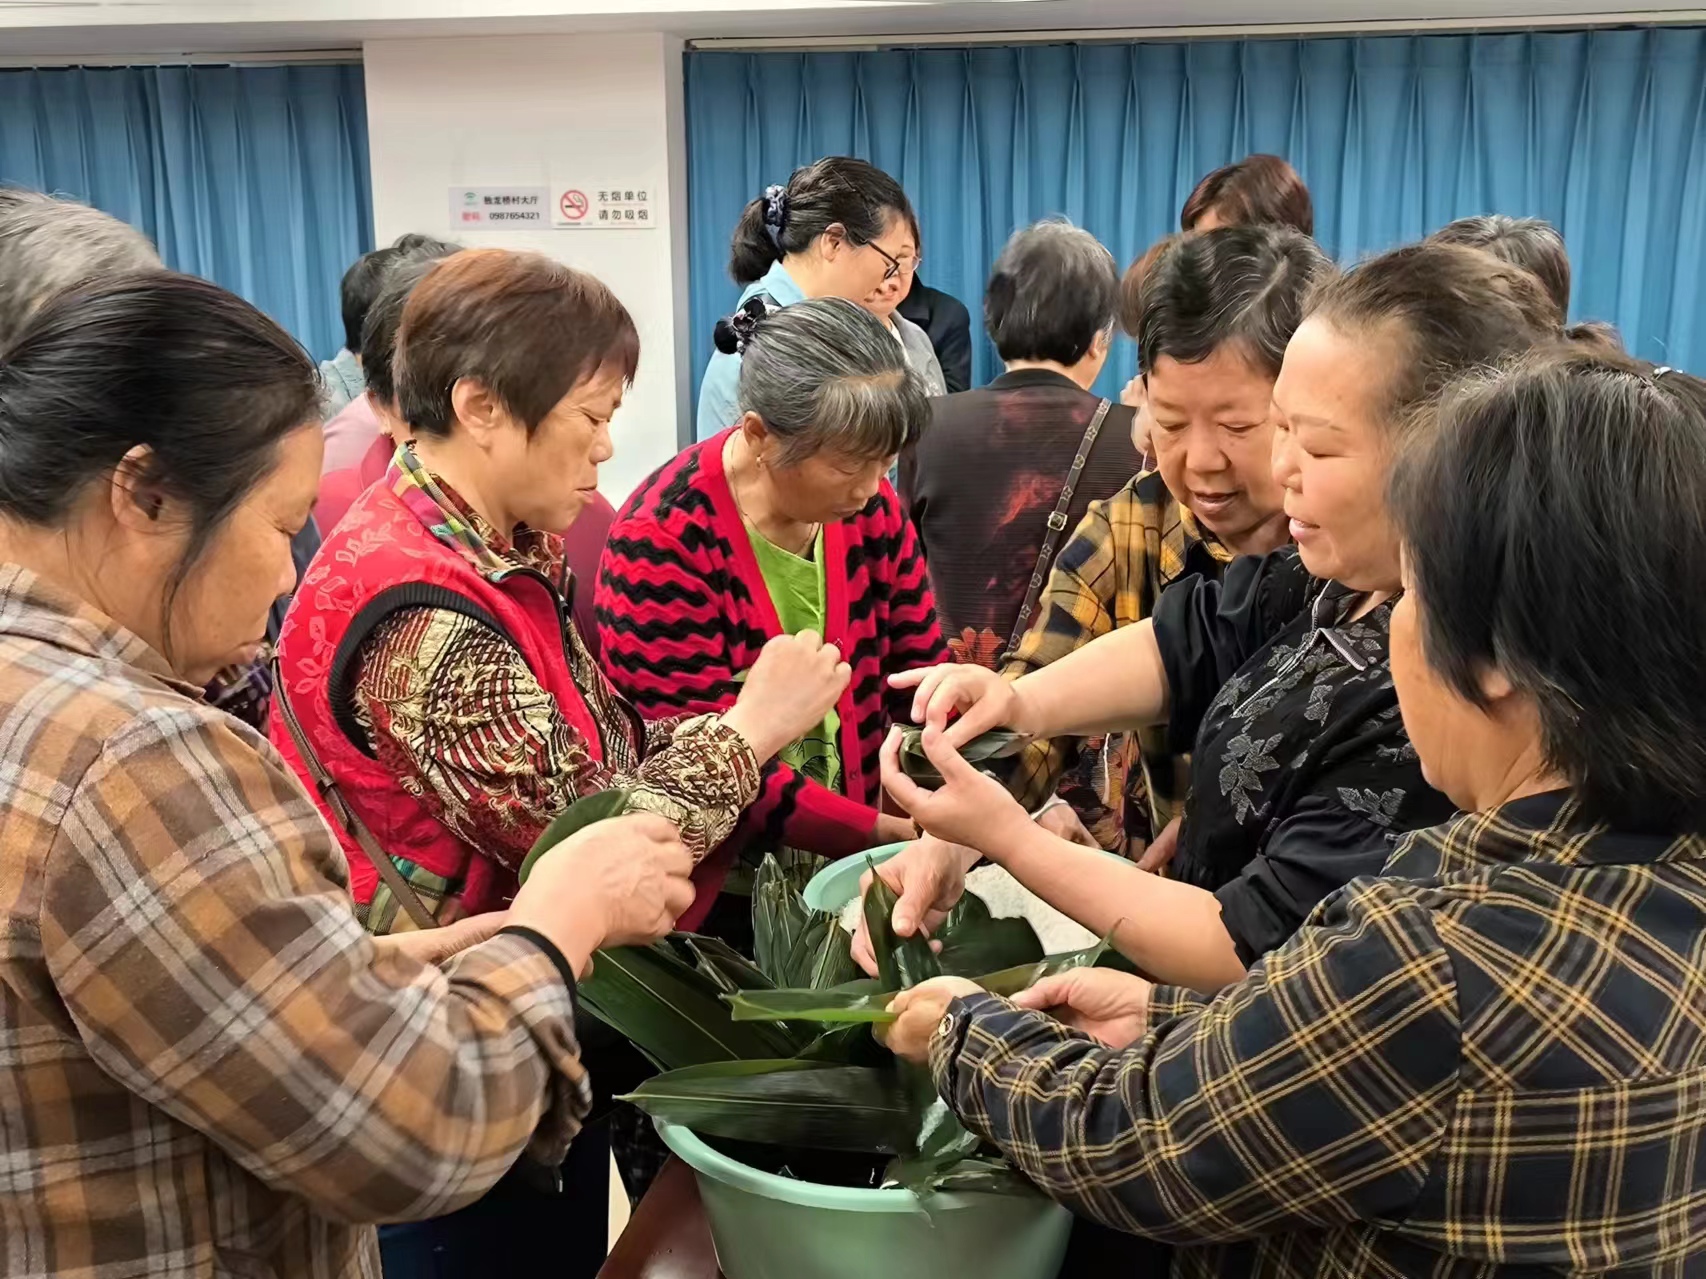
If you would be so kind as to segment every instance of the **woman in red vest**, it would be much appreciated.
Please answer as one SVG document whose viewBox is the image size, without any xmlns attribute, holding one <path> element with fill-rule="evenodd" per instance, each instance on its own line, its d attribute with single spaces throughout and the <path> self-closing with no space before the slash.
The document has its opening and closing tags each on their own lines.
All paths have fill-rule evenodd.
<svg viewBox="0 0 1706 1279">
<path fill-rule="evenodd" d="M 774 753 L 822 719 L 848 682 L 849 667 L 814 635 L 800 636 L 768 647 L 735 704 L 723 713 L 648 725 L 615 693 L 586 650 L 569 616 L 577 584 L 565 567 L 561 537 L 537 530 L 566 528 L 595 495 L 598 465 L 613 454 L 608 426 L 637 367 L 638 336 L 628 312 L 599 281 L 534 254 L 484 250 L 459 253 L 436 264 L 410 296 L 401 323 L 394 368 L 398 412 L 407 435 L 384 479 L 357 499 L 306 573 L 279 640 L 281 709 L 274 738 L 306 778 L 318 783 L 345 837 L 355 895 L 370 931 L 385 933 L 503 907 L 517 890 L 516 870 L 547 824 L 576 799 L 618 786 L 630 789 L 629 810 L 656 812 L 676 824 L 697 860 L 721 843 L 758 793 L 760 771 Z"/>
</svg>

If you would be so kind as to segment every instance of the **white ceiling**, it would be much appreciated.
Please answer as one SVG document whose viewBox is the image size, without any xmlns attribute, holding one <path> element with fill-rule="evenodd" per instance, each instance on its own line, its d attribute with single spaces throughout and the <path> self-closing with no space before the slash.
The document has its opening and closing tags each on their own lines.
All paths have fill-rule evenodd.
<svg viewBox="0 0 1706 1279">
<path fill-rule="evenodd" d="M 601 30 L 665 31 L 688 38 L 906 37 L 973 32 L 1070 31 L 1338 24 L 1359 27 L 1582 25 L 1620 21 L 1706 21 L 1706 7 L 1655 0 L 917 0 L 893 4 L 884 0 L 0 0 L 0 60 L 355 48 L 368 39 Z"/>
</svg>

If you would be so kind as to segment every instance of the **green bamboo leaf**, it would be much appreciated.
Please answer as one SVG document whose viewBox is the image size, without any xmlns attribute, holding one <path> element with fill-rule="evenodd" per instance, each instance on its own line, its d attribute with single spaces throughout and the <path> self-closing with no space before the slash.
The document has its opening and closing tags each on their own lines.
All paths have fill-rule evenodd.
<svg viewBox="0 0 1706 1279">
<path fill-rule="evenodd" d="M 945 922 L 938 935 L 943 947 L 937 958 L 942 971 L 946 974 L 971 977 L 1043 960 L 1046 956 L 1032 924 L 1022 918 L 991 918 L 985 909 L 980 916 L 976 913 L 963 917 L 956 927 Z M 962 900 L 975 898 L 975 894 L 967 892 Z"/>
<path fill-rule="evenodd" d="M 753 963 L 720 939 L 694 934 L 678 934 L 679 939 L 693 957 L 696 968 L 713 982 L 722 994 L 732 994 L 744 990 L 771 990 L 775 986 Z"/>
<path fill-rule="evenodd" d="M 896 1017 L 884 1011 L 894 997 L 894 991 L 882 991 L 880 981 L 865 979 L 827 990 L 787 989 L 736 992 L 726 997 L 734 1022 L 767 1021 L 805 1021 L 831 1025 L 857 1023 L 890 1024 Z"/>
<path fill-rule="evenodd" d="M 852 1023 L 830 1026 L 797 1055 L 799 1060 L 824 1062 L 838 1064 L 888 1067 L 893 1061 L 892 1055 L 873 1038 L 869 1023 Z"/>
<path fill-rule="evenodd" d="M 592 973 L 577 985 L 577 999 L 582 1007 L 634 1043 L 647 1058 L 663 1070 L 729 1060 L 788 1057 L 804 1046 L 801 1038 L 778 1024 L 736 1024 L 720 997 L 721 991 L 713 981 L 661 943 L 647 947 L 619 947 L 596 952 Z"/>
<path fill-rule="evenodd" d="M 810 984 L 813 963 L 825 929 L 833 922 L 829 916 L 812 911 L 804 902 L 803 887 L 796 874 L 783 867 L 772 853 L 767 853 L 754 877 L 753 897 L 754 952 L 758 967 L 778 986 L 797 988 Z"/>
<path fill-rule="evenodd" d="M 823 990 L 842 985 L 859 978 L 859 969 L 851 954 L 851 938 L 833 916 L 825 916 L 827 923 L 822 940 L 813 959 L 809 984 L 813 990 Z"/>
<path fill-rule="evenodd" d="M 884 1171 L 884 1187 L 899 1187 L 909 1189 L 922 1200 L 935 1193 L 998 1193 L 1014 1195 L 1041 1196 L 1034 1185 L 999 1157 L 974 1154 L 951 1161 L 904 1156 L 892 1160 Z"/>
<path fill-rule="evenodd" d="M 1031 964 L 1023 964 L 973 979 L 984 989 L 996 995 L 1010 996 L 1028 988 L 1047 977 L 1078 968 L 1095 967 L 1110 953 L 1112 930 L 1109 934 L 1094 946 L 1080 951 L 1049 957 Z"/>
<path fill-rule="evenodd" d="M 611 789 L 577 800 L 556 817 L 546 828 L 524 859 L 519 872 L 519 882 L 526 882 L 536 861 L 547 851 L 590 824 L 624 815 L 630 791 L 623 789 Z"/>
<path fill-rule="evenodd" d="M 800 1148 L 895 1154 L 910 1148 L 912 1110 L 893 1070 L 792 1060 L 722 1062 L 672 1071 L 647 1081 L 625 1098 L 652 1117 L 678 1123 L 703 1136 Z"/>
<path fill-rule="evenodd" d="M 927 938 L 920 934 L 901 939 L 894 932 L 892 918 L 897 897 L 882 876 L 876 873 L 875 864 L 867 857 L 867 865 L 872 872 L 870 889 L 865 893 L 863 911 L 883 988 L 891 990 L 905 989 L 941 974 L 943 970 Z"/>
<path fill-rule="evenodd" d="M 999 775 L 1004 770 L 1001 763 L 1019 755 L 1029 743 L 1028 737 L 1006 730 L 998 729 L 980 735 L 960 749 L 960 756 L 973 766 Z M 923 729 L 911 728 L 903 731 L 900 755 L 902 771 L 920 786 L 933 789 L 942 786 L 942 778 L 925 753 L 922 743 Z"/>
<path fill-rule="evenodd" d="M 883 983 L 867 979 L 820 991 L 793 989 L 738 992 L 727 997 L 736 1022 L 757 1021 L 801 1021 L 829 1025 L 861 1024 L 886 1025 L 897 1019 L 885 1010 L 898 992 L 893 988 L 879 989 Z M 971 978 L 977 985 L 995 994 L 1009 997 L 1049 976 L 1077 968 L 1097 966 L 1109 954 L 1111 934 L 1092 948 L 1058 955 Z"/>
</svg>

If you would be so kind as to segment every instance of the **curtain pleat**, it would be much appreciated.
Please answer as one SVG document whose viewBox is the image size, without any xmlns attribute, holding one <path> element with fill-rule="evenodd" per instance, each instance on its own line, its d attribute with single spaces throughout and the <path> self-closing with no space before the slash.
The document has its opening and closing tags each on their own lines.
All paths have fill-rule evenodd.
<svg viewBox="0 0 1706 1279">
<path fill-rule="evenodd" d="M 926 282 L 957 295 L 978 315 L 987 269 L 1011 231 L 1045 215 L 1067 214 L 1102 238 L 1123 265 L 1174 228 L 1181 203 L 1201 174 L 1253 151 L 1277 151 L 1299 168 L 1316 199 L 1318 239 L 1345 263 L 1413 239 L 1456 217 L 1491 212 L 1547 217 L 1565 233 L 1575 268 L 1574 318 L 1614 322 L 1639 355 L 1706 372 L 1706 29 L 1664 28 L 1547 33 L 996 47 L 848 53 L 689 53 L 688 58 L 691 326 L 697 364 L 709 357 L 711 328 L 737 295 L 726 274 L 728 237 L 745 202 L 810 159 L 851 150 L 890 170 L 908 186 L 924 229 Z M 1121 342 L 1099 389 L 1115 394 L 1136 366 L 1131 344 Z M 983 382 L 998 369 L 992 348 L 978 343 L 973 376 Z M 0 156 L 9 127 L 0 108 Z"/>
<path fill-rule="evenodd" d="M 343 343 L 338 284 L 349 263 L 372 246 L 372 212 L 363 74 L 359 65 L 342 66 L 57 68 L 0 70 L 0 181 L 72 196 L 136 225 L 154 240 L 168 266 L 213 280 L 252 301 L 295 335 L 318 359 L 332 355 Z"/>
</svg>

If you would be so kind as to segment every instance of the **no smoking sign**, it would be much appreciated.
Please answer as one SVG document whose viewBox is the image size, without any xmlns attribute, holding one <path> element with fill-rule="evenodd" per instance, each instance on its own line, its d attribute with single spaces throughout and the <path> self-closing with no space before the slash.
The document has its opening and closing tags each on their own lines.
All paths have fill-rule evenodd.
<svg viewBox="0 0 1706 1279">
<path fill-rule="evenodd" d="M 649 230 L 658 226 L 654 198 L 656 193 L 649 182 L 635 181 L 564 184 L 553 187 L 550 206 L 552 222 L 557 229 L 620 230 Z"/>
<path fill-rule="evenodd" d="M 563 193 L 559 202 L 559 208 L 562 219 L 569 223 L 581 223 L 586 219 L 589 209 L 589 200 L 585 193 L 577 189 L 569 189 Z"/>
</svg>

